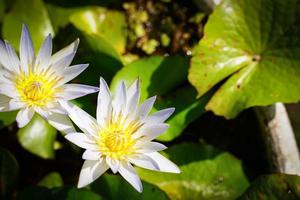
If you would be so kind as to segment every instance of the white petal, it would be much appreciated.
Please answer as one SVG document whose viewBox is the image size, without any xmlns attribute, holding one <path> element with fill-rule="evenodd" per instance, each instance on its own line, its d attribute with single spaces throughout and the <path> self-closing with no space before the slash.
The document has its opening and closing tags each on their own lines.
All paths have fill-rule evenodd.
<svg viewBox="0 0 300 200">
<path fill-rule="evenodd" d="M 100 161 L 96 161 L 86 160 L 83 165 L 80 173 L 78 185 L 78 188 L 81 188 L 86 186 L 91 183 L 98 178 L 109 168 L 104 159 Z"/>
<path fill-rule="evenodd" d="M 123 178 L 135 188 L 138 192 L 142 192 L 142 184 L 140 179 L 136 173 L 133 167 L 128 163 L 122 162 L 119 169 L 119 172 Z"/>
<path fill-rule="evenodd" d="M 169 125 L 164 123 L 159 123 L 161 124 L 146 124 L 141 127 L 135 134 L 134 132 L 133 138 L 138 138 L 142 136 L 143 136 L 142 140 L 147 140 L 149 141 L 154 139 L 160 135 L 168 129 Z"/>
<path fill-rule="evenodd" d="M 160 151 L 167 149 L 168 148 L 164 145 L 160 143 L 156 142 L 144 142 L 138 141 L 135 146 L 136 146 L 138 152 L 141 153 L 150 153 Z"/>
<path fill-rule="evenodd" d="M 13 72 L 19 73 L 20 69 L 19 66 L 20 68 L 20 62 L 18 57 L 15 51 L 11 45 L 6 41 L 5 40 L 5 44 L 7 52 L 9 63 L 10 63 L 9 68 L 10 71 L 15 71 Z"/>
<path fill-rule="evenodd" d="M 168 108 L 166 109 L 161 110 L 157 112 L 156 112 L 150 116 L 148 116 L 145 120 L 146 123 L 161 123 L 163 122 L 170 117 L 175 110 L 175 108 Z"/>
<path fill-rule="evenodd" d="M 118 172 L 120 165 L 120 164 L 119 160 L 114 159 L 109 157 L 106 157 L 106 163 L 107 163 L 114 174 Z"/>
<path fill-rule="evenodd" d="M 24 103 L 19 101 L 15 99 L 11 99 L 9 102 L 9 111 L 17 110 L 26 106 L 25 105 Z"/>
<path fill-rule="evenodd" d="M 12 98 L 16 98 L 18 95 L 17 90 L 16 92 L 16 88 L 15 86 L 11 84 L 7 84 L 3 83 L 4 84 L 0 84 L 0 94 L 3 94 Z"/>
<path fill-rule="evenodd" d="M 101 153 L 98 151 L 88 149 L 86 150 L 85 151 L 82 156 L 83 159 L 88 160 L 98 160 L 98 161 L 103 158 L 101 158 Z"/>
<path fill-rule="evenodd" d="M 130 87 L 127 92 L 128 99 L 128 103 L 127 105 L 125 114 L 135 113 L 139 102 L 140 94 L 140 82 L 138 78 Z M 132 114 L 131 116 L 133 116 Z"/>
<path fill-rule="evenodd" d="M 142 155 L 137 155 L 130 158 L 129 157 L 129 161 L 135 165 L 146 169 L 158 171 L 160 170 L 158 164 L 150 157 L 146 155 L 144 155 L 140 154 Z"/>
<path fill-rule="evenodd" d="M 34 107 L 34 109 L 40 116 L 46 120 L 48 120 L 49 112 L 42 108 L 38 107 Z"/>
<path fill-rule="evenodd" d="M 125 108 L 127 101 L 126 87 L 124 81 L 121 81 L 118 86 L 116 94 L 113 100 L 113 106 L 114 116 L 116 116 L 117 117 Z"/>
<path fill-rule="evenodd" d="M 150 98 L 145 101 L 138 107 L 137 114 L 136 114 L 138 118 L 143 119 L 148 115 L 152 108 L 156 99 L 156 96 L 154 96 Z"/>
<path fill-rule="evenodd" d="M 51 57 L 52 51 L 52 38 L 50 33 L 45 39 L 40 49 L 35 62 L 35 66 L 37 66 L 39 72 L 41 72 L 46 69 L 48 68 Z"/>
<path fill-rule="evenodd" d="M 0 40 L 0 62 L 7 70 L 14 71 L 11 67 L 10 64 L 11 66 L 7 51 L 6 46 L 2 40 Z"/>
<path fill-rule="evenodd" d="M 88 66 L 88 64 L 78 64 L 80 65 L 75 65 L 68 67 L 64 69 L 62 77 L 64 78 L 56 85 L 61 85 L 66 83 L 72 80 L 85 70 Z"/>
<path fill-rule="evenodd" d="M 34 50 L 31 38 L 28 30 L 26 26 L 23 23 L 22 30 L 20 45 L 20 56 L 21 66 L 24 72 L 27 73 L 32 66 L 34 57 Z"/>
<path fill-rule="evenodd" d="M 131 99 L 140 89 L 140 80 L 139 78 L 137 79 L 131 84 L 127 90 L 127 95 L 128 99 Z"/>
<path fill-rule="evenodd" d="M 104 79 L 101 76 L 100 79 L 100 88 L 98 96 L 97 115 L 97 119 L 98 123 L 103 125 L 103 121 L 108 118 L 109 113 L 111 110 L 111 94 L 108 86 Z"/>
<path fill-rule="evenodd" d="M 156 152 L 152 152 L 154 153 L 145 154 L 147 155 L 153 159 L 158 165 L 159 166 L 159 170 L 163 172 L 176 173 L 180 173 L 180 169 L 172 162 L 163 156 L 160 153 Z"/>
<path fill-rule="evenodd" d="M 98 135 L 98 128 L 97 121 L 87 113 L 78 107 L 72 104 L 68 103 L 64 101 L 60 101 L 61 104 L 64 109 L 68 112 L 69 116 L 72 120 L 83 132 L 92 134 L 93 135 Z"/>
<path fill-rule="evenodd" d="M 65 134 L 65 138 L 78 146 L 85 149 L 95 149 L 97 148 L 95 143 L 96 142 L 89 138 L 87 134 L 81 133 L 70 133 L 66 135 Z"/>
<path fill-rule="evenodd" d="M 51 67 L 50 68 L 58 75 L 62 75 L 65 69 L 70 66 L 71 63 L 74 57 L 76 52 L 73 52 L 73 53 L 66 56 L 60 60 L 59 60 L 55 63 L 51 64 Z"/>
<path fill-rule="evenodd" d="M 69 133 L 76 132 L 76 131 L 71 121 L 67 115 L 65 114 L 63 114 L 52 112 L 48 115 L 48 122 L 59 131 L 66 134 Z"/>
<path fill-rule="evenodd" d="M 11 99 L 11 98 L 5 95 L 1 95 L 0 93 L 0 111 L 3 112 L 9 111 L 9 103 Z"/>
<path fill-rule="evenodd" d="M 33 116 L 35 112 L 34 111 L 32 108 L 27 107 L 25 108 L 20 110 L 17 115 L 16 118 L 17 124 L 18 122 L 18 127 L 21 128 L 25 126 L 29 123 Z"/>
<path fill-rule="evenodd" d="M 61 87 L 62 91 L 61 93 L 56 96 L 58 97 L 65 100 L 71 100 L 84 96 L 88 94 L 94 93 L 99 91 L 99 88 L 97 87 L 85 85 L 79 84 L 66 84 Z"/>
<path fill-rule="evenodd" d="M 73 59 L 72 56 L 74 56 L 77 50 L 79 43 L 79 38 L 72 43 L 66 47 L 62 49 L 53 55 L 50 60 L 50 64 L 54 64 L 60 62 L 62 60 L 69 60 L 68 62 L 71 63 L 70 58 L 71 60 Z M 64 67 L 68 67 L 66 66 L 61 66 Z M 71 57 L 69 56 L 72 55 Z M 67 59 L 65 58 L 68 57 Z"/>
</svg>

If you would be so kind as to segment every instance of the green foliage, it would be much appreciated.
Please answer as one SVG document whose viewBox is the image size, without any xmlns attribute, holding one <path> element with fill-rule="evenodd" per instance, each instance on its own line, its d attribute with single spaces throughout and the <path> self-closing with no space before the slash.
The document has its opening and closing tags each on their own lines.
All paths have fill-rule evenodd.
<svg viewBox="0 0 300 200">
<path fill-rule="evenodd" d="M 10 12 L 5 15 L 3 22 L 3 37 L 7 40 L 18 50 L 19 44 L 22 24 L 25 23 L 28 27 L 30 31 L 36 52 L 40 46 L 45 38 L 48 34 L 52 34 L 54 37 L 54 31 L 49 18 L 48 13 L 42 0 L 27 0 L 25 4 L 23 0 L 16 0 Z"/>
<path fill-rule="evenodd" d="M 234 199 L 240 196 L 245 191 L 249 184 L 240 161 L 230 154 L 216 149 L 212 146 L 189 143 L 184 143 L 170 148 L 166 152 L 168 157 L 174 162 L 180 166 L 181 172 L 180 174 L 175 174 L 161 173 L 142 169 L 138 169 L 139 174 L 143 180 L 155 185 L 167 193 L 170 198 L 175 200 L 186 199 L 194 200 L 201 199 Z"/>
<path fill-rule="evenodd" d="M 16 118 L 17 113 L 16 111 L 13 111 L 9 112 L 1 112 L 0 115 L 0 128 L 2 128 L 8 126 L 14 122 Z"/>
<path fill-rule="evenodd" d="M 8 151 L 0 147 L 0 198 L 3 199 L 9 199 L 11 196 L 18 179 L 19 170 L 19 166 L 14 156 Z"/>
<path fill-rule="evenodd" d="M 211 110 L 216 114 L 231 118 L 235 117 L 239 112 L 246 108 L 259 105 L 268 105 L 277 102 L 297 102 L 300 98 L 300 89 L 299 85 L 300 77 L 300 63 L 299 16 L 295 0 L 257 0 L 259 1 L 245 0 L 238 1 L 232 0 L 225 0 L 218 6 L 210 17 L 205 27 L 204 37 L 200 42 L 195 51 L 193 56 L 189 73 L 189 80 L 196 88 L 200 96 L 222 81 L 221 85 L 207 105 L 206 109 Z"/>
<path fill-rule="evenodd" d="M 43 178 L 38 184 L 40 186 L 42 186 L 46 187 L 50 189 L 52 188 L 59 187 L 63 186 L 63 182 L 62 178 L 58 172 L 54 172 L 50 173 Z"/>
<path fill-rule="evenodd" d="M 279 199 L 292 200 L 296 200 L 300 198 L 300 187 L 299 189 L 300 181 L 300 177 L 298 176 L 293 175 L 277 174 L 272 174 L 270 175 L 265 175 L 258 178 L 254 181 L 248 189 L 239 199 L 242 200 L 275 200 Z"/>
<path fill-rule="evenodd" d="M 54 144 L 57 132 L 55 128 L 48 124 L 48 122 L 43 119 L 43 118 L 36 114 L 35 115 L 28 125 L 25 126 L 25 127 L 18 130 L 18 139 L 20 143 L 25 149 L 34 154 L 41 157 L 46 159 L 50 159 L 54 158 Z"/>
<path fill-rule="evenodd" d="M 88 34 L 94 34 L 102 37 L 116 49 L 119 54 L 123 53 L 125 49 L 126 39 L 126 23 L 124 14 L 118 11 L 108 10 L 104 8 L 98 7 L 92 7 L 89 9 L 84 10 L 73 14 L 70 18 L 71 23 L 80 30 Z"/>
<path fill-rule="evenodd" d="M 129 200 L 133 199 L 146 200 L 151 200 L 155 199 L 160 200 L 166 200 L 168 199 L 165 193 L 162 191 L 157 187 L 148 183 L 143 182 L 143 192 L 141 193 L 136 192 L 128 183 L 119 176 L 117 175 L 109 175 L 105 174 L 101 178 L 91 185 L 92 190 L 96 192 L 107 199 L 112 199 L 110 200 L 116 199 Z"/>
</svg>

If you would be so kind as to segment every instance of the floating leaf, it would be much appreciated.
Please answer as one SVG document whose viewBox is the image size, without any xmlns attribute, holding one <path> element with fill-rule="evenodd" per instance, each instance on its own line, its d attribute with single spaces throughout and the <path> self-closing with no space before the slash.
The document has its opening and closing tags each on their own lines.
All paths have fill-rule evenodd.
<svg viewBox="0 0 300 200">
<path fill-rule="evenodd" d="M 297 102 L 300 98 L 300 40 L 299 36 L 300 30 L 300 19 L 295 0 L 256 0 L 258 1 L 248 0 L 239 1 L 233 0 L 224 0 L 220 5 L 216 7 L 205 26 L 204 37 L 200 42 L 194 53 L 189 74 L 189 80 L 196 88 L 200 96 L 205 93 L 217 84 L 223 80 L 222 84 L 211 99 L 206 108 L 213 111 L 216 115 L 222 115 L 228 118 L 233 118 L 242 110 L 249 107 L 260 105 L 268 105 L 277 102 Z"/>
<path fill-rule="evenodd" d="M 175 107 L 175 112 L 167 122 L 170 127 L 161 135 L 156 139 L 160 141 L 171 141 L 175 138 L 179 136 L 182 132 L 189 124 L 195 120 L 205 112 L 205 106 L 208 101 L 210 94 L 205 95 L 197 100 L 195 95 L 197 95 L 195 89 L 189 86 L 177 90 L 167 95 L 163 98 L 158 99 L 155 105 L 155 109 L 158 110 L 170 107 Z"/>
<path fill-rule="evenodd" d="M 141 83 L 141 99 L 144 100 L 148 97 L 155 95 L 163 95 L 182 84 L 186 79 L 187 72 L 188 68 L 188 59 L 184 57 L 178 56 L 160 57 L 162 56 L 155 56 L 148 58 L 139 60 L 132 63 L 127 66 L 123 67 L 115 76 L 112 81 L 111 86 L 112 89 L 115 89 L 120 80 L 125 80 L 127 84 L 131 84 L 135 80 L 140 77 Z"/>
<path fill-rule="evenodd" d="M 59 173 L 57 172 L 53 172 L 49 174 L 44 177 L 38 184 L 39 186 L 43 186 L 49 188 L 49 189 L 57 187 L 63 186 L 63 181 Z"/>
<path fill-rule="evenodd" d="M 143 200 L 152 200 L 156 199 L 159 200 L 163 200 L 168 199 L 165 193 L 155 186 L 148 183 L 143 183 L 143 192 L 139 193 L 130 185 L 122 178 L 118 175 L 111 175 L 105 174 L 99 179 L 94 183 L 91 186 L 92 190 L 100 194 L 107 199 L 115 199 L 130 200 L 134 199 Z"/>
<path fill-rule="evenodd" d="M 9 199 L 10 196 L 13 192 L 14 187 L 16 184 L 19 172 L 19 166 L 15 158 L 11 153 L 4 149 L 0 147 L 0 199 Z"/>
<path fill-rule="evenodd" d="M 161 173 L 143 169 L 138 169 L 139 174 L 143 180 L 158 186 L 161 189 L 167 193 L 170 198 L 175 200 L 186 199 L 192 200 L 205 199 L 216 199 L 220 200 L 225 199 L 234 199 L 240 196 L 245 191 L 249 184 L 243 169 L 241 162 L 229 153 L 220 151 L 209 145 L 202 145 L 190 143 L 185 143 L 169 148 L 166 152 L 170 159 L 178 165 L 180 166 L 181 172 L 180 174 Z"/>
<path fill-rule="evenodd" d="M 45 159 L 54 158 L 54 144 L 56 136 L 56 130 L 46 122 L 43 118 L 36 114 L 30 122 L 30 123 L 23 128 L 19 129 L 17 135 L 18 133 L 18 139 L 22 146 L 27 150 L 32 153 Z"/>
<path fill-rule="evenodd" d="M 7 40 L 18 50 L 21 33 L 21 29 L 23 22 L 27 25 L 30 31 L 36 51 L 38 50 L 44 39 L 48 34 L 52 34 L 54 36 L 53 28 L 46 9 L 42 0 L 27 0 L 26 3 L 22 0 L 16 0 L 10 12 L 5 15 L 3 22 L 3 37 Z"/>
<path fill-rule="evenodd" d="M 248 189 L 239 199 L 242 200 L 269 200 L 273 199 L 292 200 L 300 199 L 300 177 L 298 176 L 293 175 L 277 174 L 273 174 L 271 175 L 265 175 L 261 176 L 254 181 Z"/>
<path fill-rule="evenodd" d="M 126 26 L 127 26 L 124 14 L 118 11 L 109 10 L 101 7 L 92 7 L 86 10 L 75 12 L 70 18 L 71 22 L 80 30 L 88 34 L 95 34 L 102 37 L 116 49 L 119 54 L 123 54 L 125 50 L 126 40 Z"/>
</svg>

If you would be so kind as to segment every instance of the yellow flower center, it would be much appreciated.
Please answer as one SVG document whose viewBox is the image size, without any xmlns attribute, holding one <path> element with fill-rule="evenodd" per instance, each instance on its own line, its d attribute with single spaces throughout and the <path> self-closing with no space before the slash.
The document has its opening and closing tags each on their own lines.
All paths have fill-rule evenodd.
<svg viewBox="0 0 300 200">
<path fill-rule="evenodd" d="M 134 146 L 137 140 L 132 138 L 132 134 L 138 129 L 137 125 L 130 126 L 126 128 L 121 125 L 115 124 L 110 124 L 109 127 L 100 131 L 100 138 L 98 141 L 98 145 L 103 156 L 107 156 L 111 158 L 118 159 L 120 160 L 125 158 L 126 156 L 134 154 L 136 150 Z"/>
<path fill-rule="evenodd" d="M 20 95 L 22 100 L 28 104 L 30 106 L 37 106 L 42 107 L 44 106 L 48 103 L 53 100 L 56 90 L 54 87 L 57 81 L 57 80 L 50 79 L 44 75 L 42 74 L 38 74 L 30 73 L 26 75 L 24 74 L 20 75 L 16 80 L 16 88 Z"/>
</svg>

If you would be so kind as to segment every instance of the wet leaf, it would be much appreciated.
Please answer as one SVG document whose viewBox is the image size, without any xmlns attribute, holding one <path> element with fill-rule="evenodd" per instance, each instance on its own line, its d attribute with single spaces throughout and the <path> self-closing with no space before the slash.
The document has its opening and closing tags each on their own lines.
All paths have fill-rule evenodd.
<svg viewBox="0 0 300 200">
<path fill-rule="evenodd" d="M 8 126 L 13 123 L 16 119 L 17 112 L 16 111 L 12 111 L 10 112 L 0 112 L 0 128 L 2 128 Z"/>
<path fill-rule="evenodd" d="M 300 27 L 300 19 L 295 0 L 260 0 L 256 1 L 248 0 L 239 1 L 231 0 L 224 0 L 220 5 L 216 7 L 205 26 L 204 37 L 200 42 L 194 53 L 191 64 L 191 68 L 189 72 L 189 80 L 196 88 L 200 97 L 217 84 L 221 82 L 220 86 L 208 104 L 206 108 L 213 111 L 215 114 L 224 116 L 227 118 L 233 118 L 241 111 L 246 108 L 259 105 L 268 105 L 278 102 L 297 102 L 300 98 L 300 56 L 300 41 L 299 37 Z"/>
<path fill-rule="evenodd" d="M 111 44 L 117 51 L 120 54 L 124 53 L 125 49 L 126 41 L 126 22 L 125 17 L 123 13 L 118 11 L 110 10 L 100 7 L 92 7 L 89 9 L 85 10 L 74 13 L 70 18 L 73 25 L 80 30 L 88 34 L 94 34 L 102 37 L 106 42 Z"/>
<path fill-rule="evenodd" d="M 167 193 L 171 200 L 183 200 L 187 199 L 191 200 L 206 199 L 230 200 L 238 197 L 245 191 L 249 184 L 243 169 L 241 162 L 229 153 L 218 150 L 211 146 L 202 144 L 184 143 L 179 145 L 171 147 L 166 151 L 167 156 L 175 163 L 180 166 L 181 172 L 180 174 L 161 173 L 143 169 L 138 169 L 139 174 L 143 180 L 155 185 Z"/>
<path fill-rule="evenodd" d="M 299 176 L 282 174 L 272 174 L 270 175 L 265 175 L 261 176 L 254 181 L 248 189 L 239 199 L 242 200 L 275 200 L 279 199 L 290 200 L 295 200 L 300 199 L 300 178 Z"/>
<path fill-rule="evenodd" d="M 19 129 L 17 135 L 18 135 L 18 139 L 21 144 L 25 149 L 34 154 L 38 156 L 43 158 L 48 159 L 54 158 L 54 144 L 56 136 L 57 131 L 51 126 L 43 118 L 36 114 L 30 122 L 30 123 L 23 128 Z"/>
<path fill-rule="evenodd" d="M 164 200 L 168 199 L 165 193 L 155 186 L 148 183 L 143 183 L 143 192 L 139 193 L 121 177 L 118 175 L 111 175 L 105 174 L 99 179 L 91 186 L 92 190 L 100 194 L 107 199 L 114 199 L 131 200 L 135 199 L 142 200 L 153 200 L 155 199 L 160 200 Z"/>
<path fill-rule="evenodd" d="M 17 49 L 19 49 L 19 44 L 21 33 L 22 24 L 25 23 L 28 27 L 32 37 L 33 42 L 35 47 L 35 51 L 37 51 L 44 39 L 48 34 L 52 34 L 54 37 L 54 31 L 49 18 L 48 13 L 42 0 L 27 0 L 25 4 L 23 0 L 16 0 L 10 12 L 6 14 L 3 21 L 3 25 L 2 29 L 3 37 L 7 40 Z"/>
<path fill-rule="evenodd" d="M 58 200 L 99 200 L 104 199 L 92 191 L 85 189 L 78 189 L 75 187 L 62 187 L 64 188 L 60 188 L 52 190 L 53 199 Z"/>
</svg>

